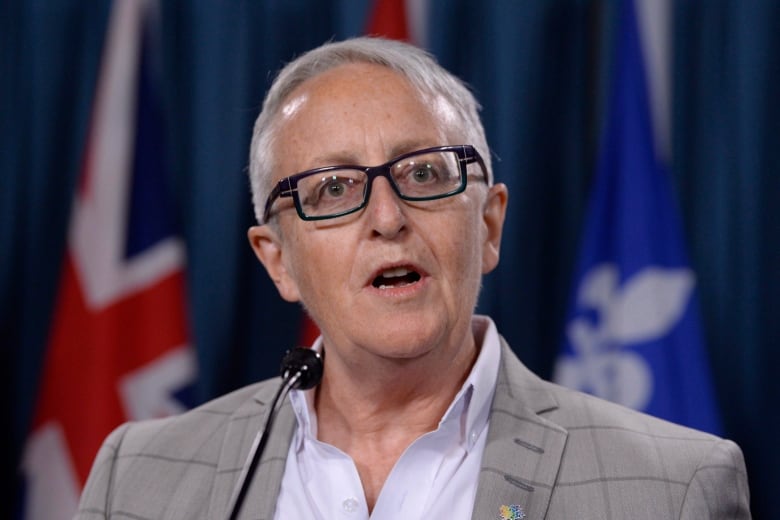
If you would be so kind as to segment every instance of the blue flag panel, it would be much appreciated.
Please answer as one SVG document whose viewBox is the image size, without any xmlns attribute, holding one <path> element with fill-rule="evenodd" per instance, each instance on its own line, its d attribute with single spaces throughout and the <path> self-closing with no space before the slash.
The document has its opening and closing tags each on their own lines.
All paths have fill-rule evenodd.
<svg viewBox="0 0 780 520">
<path fill-rule="evenodd" d="M 565 330 L 563 347 L 556 365 L 554 378 L 560 383 L 678 423 L 715 433 L 721 430 L 699 320 L 695 277 L 686 257 L 681 225 L 672 196 L 668 173 L 655 151 L 643 58 L 633 3 L 629 0 L 622 2 L 616 42 L 612 84 L 597 167 Z"/>
</svg>

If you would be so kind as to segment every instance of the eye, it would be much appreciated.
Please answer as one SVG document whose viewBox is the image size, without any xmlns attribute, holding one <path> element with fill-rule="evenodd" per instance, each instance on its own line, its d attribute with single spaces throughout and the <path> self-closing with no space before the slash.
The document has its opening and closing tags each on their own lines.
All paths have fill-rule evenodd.
<svg viewBox="0 0 780 520">
<path fill-rule="evenodd" d="M 323 197 L 338 198 L 344 196 L 348 188 L 346 184 L 353 184 L 353 179 L 347 179 L 332 177 L 325 182 L 321 191 Z"/>
<path fill-rule="evenodd" d="M 344 201 L 348 201 L 359 196 L 362 183 L 360 179 L 347 175 L 331 175 L 321 178 L 313 185 L 304 185 L 304 190 L 305 196 L 303 200 L 305 205 L 310 206 L 328 207 L 334 204 L 339 204 Z"/>
<path fill-rule="evenodd" d="M 428 184 L 438 182 L 441 176 L 439 168 L 433 163 L 429 161 L 411 161 L 396 165 L 394 175 L 395 179 L 401 184 Z"/>
<path fill-rule="evenodd" d="M 411 173 L 410 177 L 414 182 L 419 183 L 427 183 L 436 178 L 436 172 L 433 166 L 428 163 L 424 164 L 414 165 L 414 168 Z"/>
</svg>

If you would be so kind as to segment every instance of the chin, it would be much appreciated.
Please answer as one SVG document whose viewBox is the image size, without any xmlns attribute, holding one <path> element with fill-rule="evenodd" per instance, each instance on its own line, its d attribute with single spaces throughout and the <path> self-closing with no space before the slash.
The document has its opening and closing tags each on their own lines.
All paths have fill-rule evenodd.
<svg viewBox="0 0 780 520">
<path fill-rule="evenodd" d="M 445 327 L 441 325 L 435 326 L 421 326 L 402 321 L 397 321 L 386 327 L 376 327 L 369 334 L 367 345 L 371 345 L 374 352 L 383 357 L 398 359 L 416 359 L 428 354 L 442 344 L 445 337 L 444 333 Z"/>
</svg>

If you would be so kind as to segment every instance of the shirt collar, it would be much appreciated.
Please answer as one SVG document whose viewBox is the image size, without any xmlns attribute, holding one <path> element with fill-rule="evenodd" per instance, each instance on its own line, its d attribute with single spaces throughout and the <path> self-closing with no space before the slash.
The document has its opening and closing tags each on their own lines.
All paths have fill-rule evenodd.
<svg viewBox="0 0 780 520">
<path fill-rule="evenodd" d="M 483 429 L 487 426 L 490 408 L 492 402 L 500 361 L 500 341 L 496 326 L 488 316 L 474 315 L 472 319 L 472 333 L 479 351 L 477 359 L 469 374 L 439 423 L 439 429 L 458 421 L 462 427 L 453 430 L 460 433 L 459 441 L 466 450 L 471 450 Z M 290 390 L 290 399 L 298 424 L 294 441 L 296 450 L 300 450 L 304 439 L 317 439 L 317 420 L 314 408 L 315 389 L 308 390 Z M 319 352 L 322 350 L 323 340 L 321 335 L 315 341 L 311 348 Z"/>
</svg>

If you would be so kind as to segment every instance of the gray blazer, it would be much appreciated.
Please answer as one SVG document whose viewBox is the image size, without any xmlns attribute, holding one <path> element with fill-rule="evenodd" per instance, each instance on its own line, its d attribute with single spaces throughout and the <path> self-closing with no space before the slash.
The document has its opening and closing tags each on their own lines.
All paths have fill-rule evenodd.
<svg viewBox="0 0 780 520">
<path fill-rule="evenodd" d="M 501 518 L 501 506 L 518 506 L 528 519 L 603 520 L 750 518 L 747 478 L 742 453 L 733 442 L 674 425 L 544 381 L 531 373 L 502 341 L 501 363 L 472 519 L 489 520 Z M 272 398 L 279 384 L 278 378 L 243 388 L 177 417 L 122 425 L 107 438 L 98 454 L 81 499 L 76 519 L 115 518 L 152 519 L 225 519 L 233 489 L 257 431 L 263 426 Z M 280 411 L 243 508 L 241 518 L 272 519 L 296 419 L 288 401 Z"/>
</svg>

